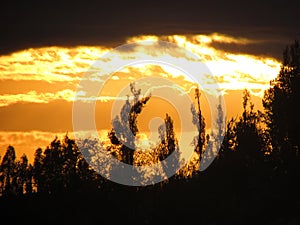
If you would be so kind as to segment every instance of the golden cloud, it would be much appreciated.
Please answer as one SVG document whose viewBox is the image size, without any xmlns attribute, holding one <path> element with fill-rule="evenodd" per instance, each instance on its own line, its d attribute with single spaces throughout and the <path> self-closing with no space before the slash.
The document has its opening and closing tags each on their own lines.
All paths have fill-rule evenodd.
<svg viewBox="0 0 300 225">
<path fill-rule="evenodd" d="M 55 82 L 66 82 L 80 79 L 83 73 L 86 72 L 93 62 L 98 59 L 110 49 L 102 47 L 86 47 L 65 48 L 58 47 L 32 48 L 8 55 L 0 56 L 0 80 L 5 80 L 9 79 L 18 80 L 42 80 L 50 83 Z"/>
<path fill-rule="evenodd" d="M 46 81 L 50 83 L 61 82 L 68 82 L 73 84 L 73 88 L 65 92 L 52 94 L 46 93 L 42 94 L 38 94 L 34 92 L 22 93 L 12 96 L 1 95 L 0 105 L 4 106 L 12 102 L 21 100 L 22 101 L 45 102 L 47 97 L 51 100 L 56 97 L 61 98 L 65 98 L 70 91 L 75 91 L 77 83 L 81 79 L 85 72 L 89 70 L 94 63 L 111 49 L 101 46 L 96 47 L 90 46 L 82 46 L 70 48 L 57 47 L 36 48 L 32 48 L 8 55 L 0 56 L 0 80 L 31 81 Z M 276 59 L 265 57 L 239 53 L 235 54 L 226 52 L 211 46 L 212 42 L 243 45 L 254 43 L 257 41 L 239 37 L 239 38 L 214 33 L 210 35 L 181 35 L 159 36 L 150 35 L 133 37 L 128 39 L 126 43 L 136 42 L 149 40 L 154 41 L 162 40 L 174 43 L 190 51 L 199 56 L 199 61 L 204 62 L 217 80 L 224 91 L 229 90 L 240 90 L 246 88 L 260 90 L 252 93 L 261 97 L 263 92 L 269 86 L 269 81 L 275 78 L 279 71 L 280 67 L 280 63 Z M 173 57 L 175 65 L 177 60 L 183 60 L 184 55 L 172 55 L 160 52 L 159 47 L 155 53 L 159 59 L 164 60 L 164 57 Z M 155 71 L 158 72 L 157 65 L 135 67 L 135 73 L 151 73 L 150 66 L 156 66 Z M 134 76 L 129 71 L 123 70 L 123 76 L 113 76 L 111 80 L 127 79 L 132 80 Z M 181 75 L 171 68 L 163 68 L 162 76 L 176 76 Z M 122 60 L 126 61 L 130 56 L 130 52 L 120 53 Z M 96 73 L 94 81 L 100 81 Z M 109 71 L 109 68 L 97 68 Z M 187 60 L 187 63 L 192 63 Z"/>
<path fill-rule="evenodd" d="M 31 48 L 8 55 L 0 56 L 0 80 L 1 84 L 0 107 L 5 107 L 18 103 L 48 103 L 57 100 L 62 100 L 70 103 L 76 99 L 83 101 L 95 100 L 103 102 L 111 102 L 117 99 L 126 99 L 125 95 L 119 96 L 119 91 L 131 81 L 135 81 L 142 77 L 156 76 L 171 79 L 190 95 L 195 86 L 194 82 L 180 70 L 176 69 L 176 65 L 184 61 L 189 66 L 202 61 L 209 69 L 212 74 L 203 76 L 204 89 L 210 90 L 210 86 L 216 81 L 223 93 L 228 93 L 233 90 L 242 90 L 246 88 L 254 95 L 261 98 L 264 92 L 269 86 L 269 82 L 276 77 L 280 69 L 280 62 L 273 58 L 240 53 L 230 53 L 212 46 L 214 42 L 229 44 L 245 45 L 257 42 L 253 40 L 214 33 L 210 35 L 180 35 L 158 36 L 151 35 L 143 36 L 136 36 L 128 39 L 126 43 L 138 42 L 147 40 L 154 41 L 162 40 L 174 43 L 190 51 L 199 57 L 199 61 L 192 60 L 182 52 L 162 52 L 158 44 L 150 53 L 140 46 L 141 57 L 147 53 L 155 56 L 161 61 L 172 58 L 175 67 L 158 64 L 139 64 L 126 67 L 113 74 L 107 85 L 102 90 L 99 96 L 88 96 L 83 92 L 76 93 L 78 84 L 86 72 L 96 71 L 89 82 L 103 82 L 104 78 L 98 75 L 103 72 L 116 72 L 111 68 L 97 68 L 97 60 L 105 62 L 110 58 L 101 57 L 112 49 L 101 46 L 79 46 L 70 48 L 58 47 Z M 126 63 L 131 57 L 131 50 L 119 52 L 120 59 Z M 144 87 L 149 88 L 145 82 Z M 40 82 L 42 88 L 38 87 Z M 24 84 L 23 88 L 20 83 Z"/>
</svg>

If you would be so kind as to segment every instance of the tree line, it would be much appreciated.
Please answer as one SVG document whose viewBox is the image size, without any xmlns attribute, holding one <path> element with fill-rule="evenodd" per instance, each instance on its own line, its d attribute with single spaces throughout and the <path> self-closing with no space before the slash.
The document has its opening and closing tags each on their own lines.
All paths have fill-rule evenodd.
<svg viewBox="0 0 300 225">
<path fill-rule="evenodd" d="M 249 91 L 245 89 L 242 101 L 243 111 L 241 115 L 226 122 L 225 135 L 221 145 L 221 149 L 210 170 L 217 171 L 221 173 L 229 172 L 233 180 L 238 179 L 238 185 L 245 184 L 254 188 L 267 180 L 275 180 L 279 182 L 299 178 L 299 157 L 300 135 L 299 131 L 300 115 L 298 104 L 300 99 L 300 50 L 299 41 L 296 41 L 285 49 L 281 69 L 277 77 L 270 82 L 270 88 L 266 90 L 262 101 L 265 112 L 254 110 Z M 0 170 L 0 196 L 14 196 L 31 195 L 35 193 L 46 194 L 53 194 L 66 192 L 99 191 L 112 188 L 114 184 L 101 176 L 91 167 L 90 162 L 102 163 L 98 155 L 89 150 L 98 143 L 92 141 L 79 143 L 83 145 L 87 145 L 85 153 L 80 151 L 77 143 L 67 135 L 61 140 L 56 138 L 44 149 L 38 148 L 35 152 L 33 164 L 29 163 L 26 154 L 16 159 L 16 154 L 13 146 L 9 146 L 1 159 Z M 163 125 L 158 128 L 160 144 L 149 151 L 145 154 L 137 149 L 134 140 L 139 131 L 137 125 L 138 117 L 152 96 L 141 96 L 141 90 L 131 84 L 130 88 L 133 99 L 127 99 L 121 110 L 120 114 L 112 122 L 113 127 L 108 134 L 110 143 L 104 150 L 122 162 L 133 165 L 151 165 L 163 160 L 172 153 L 178 151 L 178 143 L 174 129 L 173 120 L 167 113 Z M 196 105 L 191 105 L 191 112 L 193 116 L 193 122 L 197 127 L 198 133 L 194 141 L 195 154 L 193 160 L 165 182 L 195 180 L 202 174 L 198 170 L 201 159 L 210 137 L 205 130 L 205 119 L 201 113 L 199 88 L 195 91 Z M 219 117 L 216 123 L 222 124 L 222 108 L 218 106 Z M 159 174 L 153 174 L 153 176 L 163 176 L 167 168 L 163 165 Z M 170 166 L 175 167 L 178 162 L 175 160 Z M 244 173 L 243 179 L 237 174 Z M 179 159 L 179 154 L 175 159 Z"/>
</svg>

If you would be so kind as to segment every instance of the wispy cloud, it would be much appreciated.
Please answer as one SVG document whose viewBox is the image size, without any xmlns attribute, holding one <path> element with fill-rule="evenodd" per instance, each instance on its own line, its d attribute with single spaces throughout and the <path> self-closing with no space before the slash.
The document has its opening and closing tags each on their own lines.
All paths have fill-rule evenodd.
<svg viewBox="0 0 300 225">
<path fill-rule="evenodd" d="M 0 81 L 44 81 L 56 85 L 60 82 L 64 83 L 68 82 L 73 85 L 68 89 L 65 89 L 54 92 L 44 92 L 35 90 L 11 94 L 4 94 L 0 95 L 0 107 L 2 107 L 19 102 L 46 103 L 55 100 L 59 100 L 74 101 L 76 94 L 77 84 L 83 76 L 100 57 L 110 50 L 104 47 L 76 47 L 72 48 L 50 47 L 46 48 L 30 49 L 0 57 Z M 210 35 L 190 35 L 186 36 L 182 35 L 162 36 L 139 36 L 128 39 L 127 43 L 149 40 L 154 41 L 163 40 L 175 43 L 199 56 L 199 62 L 204 62 L 210 71 L 214 81 L 217 82 L 222 91 L 233 90 L 239 90 L 247 88 L 255 95 L 262 97 L 265 89 L 269 87 L 269 81 L 273 79 L 277 75 L 280 68 L 280 63 L 272 58 L 263 57 L 246 54 L 238 54 L 228 53 L 220 49 L 213 48 L 210 44 L 214 42 L 231 43 L 245 45 L 256 41 L 243 38 L 237 38 L 215 33 Z M 148 64 L 141 64 L 124 68 L 120 71 L 112 76 L 111 80 L 117 82 L 131 81 L 143 76 L 149 77 L 154 75 L 166 78 L 176 78 L 180 77 L 181 86 L 186 86 L 186 83 L 193 82 L 183 72 L 171 66 Z M 183 55 L 175 55 L 170 52 L 160 52 L 159 46 L 156 46 L 157 49 L 149 54 L 156 54 L 158 61 L 171 58 L 175 66 L 181 63 L 185 60 L 187 64 L 198 63 L 190 60 Z M 104 96 L 77 96 L 78 100 L 86 101 L 90 100 L 109 101 L 114 99 L 115 95 L 104 94 Z M 204 86 L 209 89 L 212 84 L 212 78 L 207 77 L 203 77 Z M 104 82 L 98 72 L 89 78 L 93 81 Z M 130 56 L 130 51 L 120 52 L 122 60 L 126 61 Z M 95 68 L 102 71 L 109 68 Z M 187 90 L 191 88 L 191 85 L 187 85 Z M 141 57 L 149 51 L 144 54 L 142 49 Z"/>
<path fill-rule="evenodd" d="M 81 92 L 76 93 L 75 91 L 68 89 L 64 89 L 66 90 L 62 90 L 55 93 L 45 92 L 47 93 L 38 93 L 35 91 L 31 91 L 26 93 L 16 94 L 8 94 L 0 95 L 0 107 L 4 107 L 12 104 L 21 103 L 48 103 L 52 101 L 59 100 L 63 100 L 68 102 L 72 102 L 76 100 L 85 102 L 96 101 L 105 102 L 117 100 L 125 100 L 128 98 L 126 95 L 122 96 L 86 96 L 85 93 Z"/>
<path fill-rule="evenodd" d="M 89 47 L 64 48 L 61 47 L 33 48 L 25 50 L 8 55 L 0 56 L 0 80 L 5 80 L 9 79 L 18 80 L 42 80 L 50 82 L 48 83 L 57 82 L 65 82 L 79 80 L 83 73 L 87 71 L 94 61 L 100 58 L 109 49 L 102 47 Z"/>
<path fill-rule="evenodd" d="M 75 92 L 71 90 L 67 89 L 65 90 L 59 91 L 55 93 L 48 93 L 50 92 L 44 93 L 38 93 L 34 90 L 26 93 L 14 94 L 8 94 L 0 95 L 0 107 L 2 107 L 21 102 L 26 103 L 26 102 L 35 103 L 47 103 L 51 101 L 58 100 L 74 101 Z"/>
<path fill-rule="evenodd" d="M 139 41 L 156 40 L 163 40 L 175 43 L 180 46 L 183 47 L 192 52 L 199 57 L 199 61 L 205 63 L 214 78 L 218 81 L 220 86 L 226 91 L 231 89 L 234 90 L 247 88 L 252 89 L 260 89 L 260 91 L 252 92 L 262 98 L 265 89 L 269 87 L 269 81 L 275 78 L 279 72 L 281 63 L 275 59 L 269 57 L 252 55 L 244 53 L 230 53 L 212 46 L 214 42 L 229 44 L 245 45 L 259 42 L 257 41 L 238 37 L 238 38 L 215 33 L 209 35 L 181 35 L 163 36 L 158 38 L 154 36 L 141 36 L 128 39 L 128 43 Z M 167 68 L 163 68 L 165 72 L 174 76 L 177 74 L 172 71 L 168 72 Z M 176 65 L 176 60 L 180 60 L 181 55 L 178 58 L 173 60 Z M 222 84 L 222 80 L 226 81 Z M 221 77 L 222 79 L 217 79 Z"/>
</svg>

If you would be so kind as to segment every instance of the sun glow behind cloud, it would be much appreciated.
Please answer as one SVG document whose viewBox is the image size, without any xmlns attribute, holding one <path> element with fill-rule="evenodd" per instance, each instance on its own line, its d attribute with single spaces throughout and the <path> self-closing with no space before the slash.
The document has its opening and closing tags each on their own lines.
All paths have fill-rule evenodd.
<svg viewBox="0 0 300 225">
<path fill-rule="evenodd" d="M 0 56 L 0 83 L 1 87 L 0 98 L 0 108 L 4 109 L 21 103 L 32 104 L 42 104 L 46 105 L 57 100 L 64 101 L 70 103 L 75 100 L 77 86 L 80 80 L 86 72 L 90 69 L 94 62 L 111 50 L 111 49 L 104 46 L 79 46 L 69 48 L 52 46 L 54 47 L 32 48 L 7 55 Z M 174 43 L 181 47 L 183 47 L 195 54 L 199 57 L 199 61 L 204 63 L 209 69 L 223 92 L 227 93 L 232 90 L 242 90 L 246 88 L 254 95 L 260 98 L 263 96 L 263 92 L 269 87 L 269 82 L 276 77 L 280 69 L 280 62 L 273 58 L 261 56 L 256 56 L 244 53 L 236 53 L 228 52 L 219 48 L 213 47 L 213 43 L 244 45 L 257 43 L 257 41 L 244 38 L 237 38 L 215 33 L 210 35 L 200 35 L 138 36 L 127 39 L 126 43 L 130 43 L 148 40 L 153 41 L 161 40 Z M 111 76 L 111 88 L 105 89 L 101 96 L 93 96 L 99 101 L 105 103 L 111 102 L 115 100 L 118 89 L 114 84 L 118 84 L 128 83 L 137 79 L 140 73 L 146 76 L 156 75 L 167 78 L 173 78 L 182 86 L 187 93 L 191 93 L 194 84 L 186 77 L 177 70 L 170 67 L 166 67 L 159 65 L 142 64 L 125 68 Z M 77 93 L 77 99 L 89 101 L 89 99 L 85 98 L 85 93 Z M 123 52 L 121 56 L 122 60 L 126 61 L 130 55 L 130 52 Z M 16 134 L 21 135 L 21 133 L 14 129 L 7 133 L 8 136 L 16 132 Z M 95 74 L 94 81 L 98 81 L 102 79 Z M 7 132 L 7 128 L 3 129 L 0 124 L 0 131 Z M 125 100 L 127 96 L 118 96 L 119 99 Z M 164 57 L 168 57 L 170 55 L 159 52 Z M 183 60 L 182 56 L 178 56 L 175 60 Z M 209 77 L 206 78 L 207 85 L 210 82 Z M 0 155 L 2 155 L 4 149 L 0 149 Z M 9 117 L 3 119 L 8 120 L 14 119 Z M 158 54 L 156 51 L 152 54 Z"/>
<path fill-rule="evenodd" d="M 280 68 L 280 63 L 274 59 L 246 54 L 235 54 L 226 52 L 220 49 L 213 48 L 210 44 L 214 42 L 242 44 L 243 45 L 254 42 L 254 41 L 242 38 L 236 38 L 218 34 L 200 35 L 189 36 L 179 35 L 156 37 L 158 36 L 141 36 L 128 39 L 127 43 L 149 40 L 153 41 L 158 40 L 163 40 L 175 43 L 199 56 L 201 62 L 205 63 L 224 89 L 245 89 L 245 83 L 249 84 L 249 89 L 261 89 L 262 91 L 268 87 L 269 81 L 273 79 L 277 75 Z M 71 48 L 53 47 L 33 49 L 29 49 L 0 57 L 0 81 L 11 80 L 19 81 L 28 80 L 46 81 L 50 83 L 57 82 L 67 82 L 74 83 L 74 91 L 78 81 L 91 65 L 103 55 L 111 49 L 101 47 L 77 47 Z M 124 53 L 125 61 L 129 53 Z M 168 71 L 173 75 L 174 71 Z M 263 92 L 259 92 L 260 98 Z"/>
</svg>

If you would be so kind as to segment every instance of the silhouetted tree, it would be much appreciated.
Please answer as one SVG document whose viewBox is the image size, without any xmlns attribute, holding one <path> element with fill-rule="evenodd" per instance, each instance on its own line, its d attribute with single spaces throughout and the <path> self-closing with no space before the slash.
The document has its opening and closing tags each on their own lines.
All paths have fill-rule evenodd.
<svg viewBox="0 0 300 225">
<path fill-rule="evenodd" d="M 162 146 L 159 157 L 159 160 L 162 161 L 167 157 L 174 151 L 177 144 L 176 142 L 173 121 L 171 117 L 167 114 L 164 120 L 164 125 L 159 126 L 158 131 Z"/>
<path fill-rule="evenodd" d="M 35 187 L 37 192 L 45 192 L 45 172 L 43 167 L 44 159 L 43 150 L 40 148 L 38 148 L 35 152 L 34 156 L 34 160 L 32 172 L 34 181 L 34 185 Z"/>
<path fill-rule="evenodd" d="M 32 194 L 33 192 L 33 166 L 30 164 L 29 164 L 26 170 L 25 179 L 25 193 L 28 194 Z"/>
<path fill-rule="evenodd" d="M 62 172 L 64 189 L 67 190 L 71 190 L 75 188 L 78 184 L 77 169 L 77 165 L 79 158 L 80 152 L 76 144 L 75 145 L 75 140 L 69 138 L 67 134 L 66 134 L 61 145 L 62 157 L 62 164 L 63 162 L 62 168 Z"/>
<path fill-rule="evenodd" d="M 25 187 L 27 178 L 28 160 L 26 155 L 22 155 L 20 161 L 19 160 L 16 164 L 14 177 L 12 182 L 15 190 L 14 192 L 18 195 L 23 195 L 25 192 Z"/>
<path fill-rule="evenodd" d="M 15 173 L 16 161 L 15 163 L 16 156 L 14 147 L 10 146 L 8 146 L 7 150 L 4 156 L 3 157 L 1 164 L 3 180 L 3 194 L 6 195 L 15 194 L 13 189 L 13 185 L 12 185 Z"/>
<path fill-rule="evenodd" d="M 262 120 L 262 115 L 260 111 L 254 111 L 254 106 L 250 98 L 250 94 L 248 90 L 245 89 L 243 99 L 243 111 L 242 115 L 239 119 L 236 124 L 236 151 L 240 152 L 243 157 L 243 162 L 245 166 L 253 165 L 253 163 L 263 157 L 265 149 L 263 137 Z"/>
<path fill-rule="evenodd" d="M 178 148 L 179 148 L 175 134 L 174 129 L 174 124 L 172 119 L 167 113 L 166 116 L 164 120 L 164 125 L 162 125 L 158 128 L 159 136 L 161 141 L 158 147 L 158 157 L 159 161 L 163 161 L 162 166 L 163 164 L 163 170 L 168 177 L 169 171 L 174 171 L 174 169 L 179 168 L 180 160 L 180 153 Z M 171 158 L 173 159 L 168 161 L 164 161 L 164 160 L 173 153 L 174 154 L 176 154 Z"/>
<path fill-rule="evenodd" d="M 61 141 L 56 137 L 47 148 L 43 152 L 41 148 L 37 149 L 35 153 L 33 168 L 27 168 L 28 177 L 33 176 L 35 187 L 38 193 L 46 193 L 48 194 L 65 192 L 85 191 L 89 189 L 95 189 L 99 188 L 102 181 L 100 177 L 90 166 L 83 157 L 83 156 L 74 140 L 65 135 L 64 139 Z M 28 179 L 28 187 L 30 191 L 29 185 L 30 181 Z"/>
<path fill-rule="evenodd" d="M 63 182 L 63 178 L 62 174 L 63 168 L 63 160 L 62 153 L 61 144 L 60 140 L 56 137 L 46 149 L 45 148 L 44 154 L 42 171 L 46 188 L 46 192 L 50 194 L 55 193 L 61 192 L 64 188 L 63 187 L 64 183 Z"/>
<path fill-rule="evenodd" d="M 195 151 L 199 156 L 199 161 L 201 161 L 203 152 L 203 147 L 205 144 L 206 137 L 205 136 L 205 120 L 202 114 L 200 103 L 200 98 L 201 94 L 198 88 L 196 88 L 195 93 L 195 97 L 197 105 L 197 110 L 196 110 L 194 105 L 191 105 L 191 111 L 193 115 L 193 124 L 196 125 L 198 132 L 198 136 L 196 137 L 195 146 Z"/>
<path fill-rule="evenodd" d="M 280 184 L 286 188 L 287 186 L 295 188 L 299 186 L 291 181 L 298 180 L 300 176 L 300 158 L 299 154 L 300 140 L 300 110 L 298 106 L 300 99 L 300 47 L 299 42 L 297 39 L 294 43 L 287 47 L 283 53 L 283 62 L 278 76 L 271 82 L 271 86 L 265 93 L 263 100 L 263 104 L 266 113 L 265 118 L 268 132 L 270 139 L 271 153 L 270 157 L 275 177 L 279 176 Z M 293 193 L 290 189 L 289 187 L 288 193 Z"/>
<path fill-rule="evenodd" d="M 134 154 L 135 146 L 134 140 L 138 131 L 137 123 L 137 119 L 138 115 L 142 112 L 142 109 L 149 100 L 151 96 L 140 97 L 141 93 L 141 89 L 136 89 L 135 84 L 131 82 L 130 86 L 130 90 L 133 96 L 133 101 L 130 101 L 129 96 L 121 110 L 120 115 L 113 119 L 112 124 L 113 124 L 113 128 L 109 134 L 110 139 L 112 144 L 116 145 L 120 150 L 121 156 L 121 160 L 126 163 L 133 165 L 134 157 L 133 159 Z"/>
<path fill-rule="evenodd" d="M 269 176 L 265 163 L 265 153 L 267 149 L 265 142 L 265 131 L 263 128 L 263 114 L 259 111 L 255 111 L 253 103 L 252 103 L 249 91 L 245 89 L 243 96 L 243 101 L 242 103 L 243 111 L 241 116 L 235 119 L 233 118 L 227 122 L 225 133 L 218 159 L 215 161 L 220 174 L 229 182 L 230 187 L 233 191 L 233 195 L 231 201 L 233 201 L 235 205 L 240 205 L 250 201 L 262 188 L 262 184 L 268 180 Z"/>
<path fill-rule="evenodd" d="M 217 129 L 216 134 L 213 135 L 215 135 L 215 139 L 218 143 L 220 146 L 222 143 L 225 130 L 224 124 L 225 124 L 224 112 L 222 106 L 220 102 L 217 106 L 217 110 L 218 114 L 216 121 L 215 121 Z"/>
<path fill-rule="evenodd" d="M 271 87 L 266 91 L 262 102 L 266 112 L 266 122 L 272 145 L 273 151 L 280 151 L 282 150 L 286 152 L 292 148 L 298 150 L 300 143 L 300 133 L 299 129 L 300 123 L 300 111 L 298 106 L 297 106 L 300 100 L 300 49 L 299 42 L 297 39 L 294 43 L 286 48 L 283 54 L 283 63 L 280 71 L 278 75 L 271 83 Z"/>
<path fill-rule="evenodd" d="M 28 194 L 32 193 L 32 167 L 28 162 L 27 156 L 24 153 L 21 157 L 17 162 L 15 151 L 13 147 L 9 146 L 3 159 L 0 167 L 1 187 L 0 185 L 1 190 L 0 194 L 7 195 L 18 195 L 20 196 L 26 193 Z"/>
<path fill-rule="evenodd" d="M 215 142 L 211 144 L 215 146 L 213 150 L 216 151 L 218 151 L 217 158 L 218 158 L 222 157 L 222 153 L 223 153 L 225 149 L 227 150 L 229 146 L 229 142 L 228 138 L 230 138 L 230 135 L 229 135 L 232 129 L 230 129 L 230 121 L 227 125 L 227 129 L 226 130 L 225 121 L 226 120 L 224 114 L 224 113 L 221 102 L 221 98 L 219 99 L 219 103 L 217 106 L 217 117 L 215 121 L 214 121 L 216 129 L 217 130 L 211 131 L 211 135 L 213 138 L 213 142 Z M 223 137 L 226 136 L 226 133 L 228 133 L 227 137 Z M 209 142 L 209 136 L 206 137 L 208 137 L 208 141 L 206 142 Z"/>
</svg>

